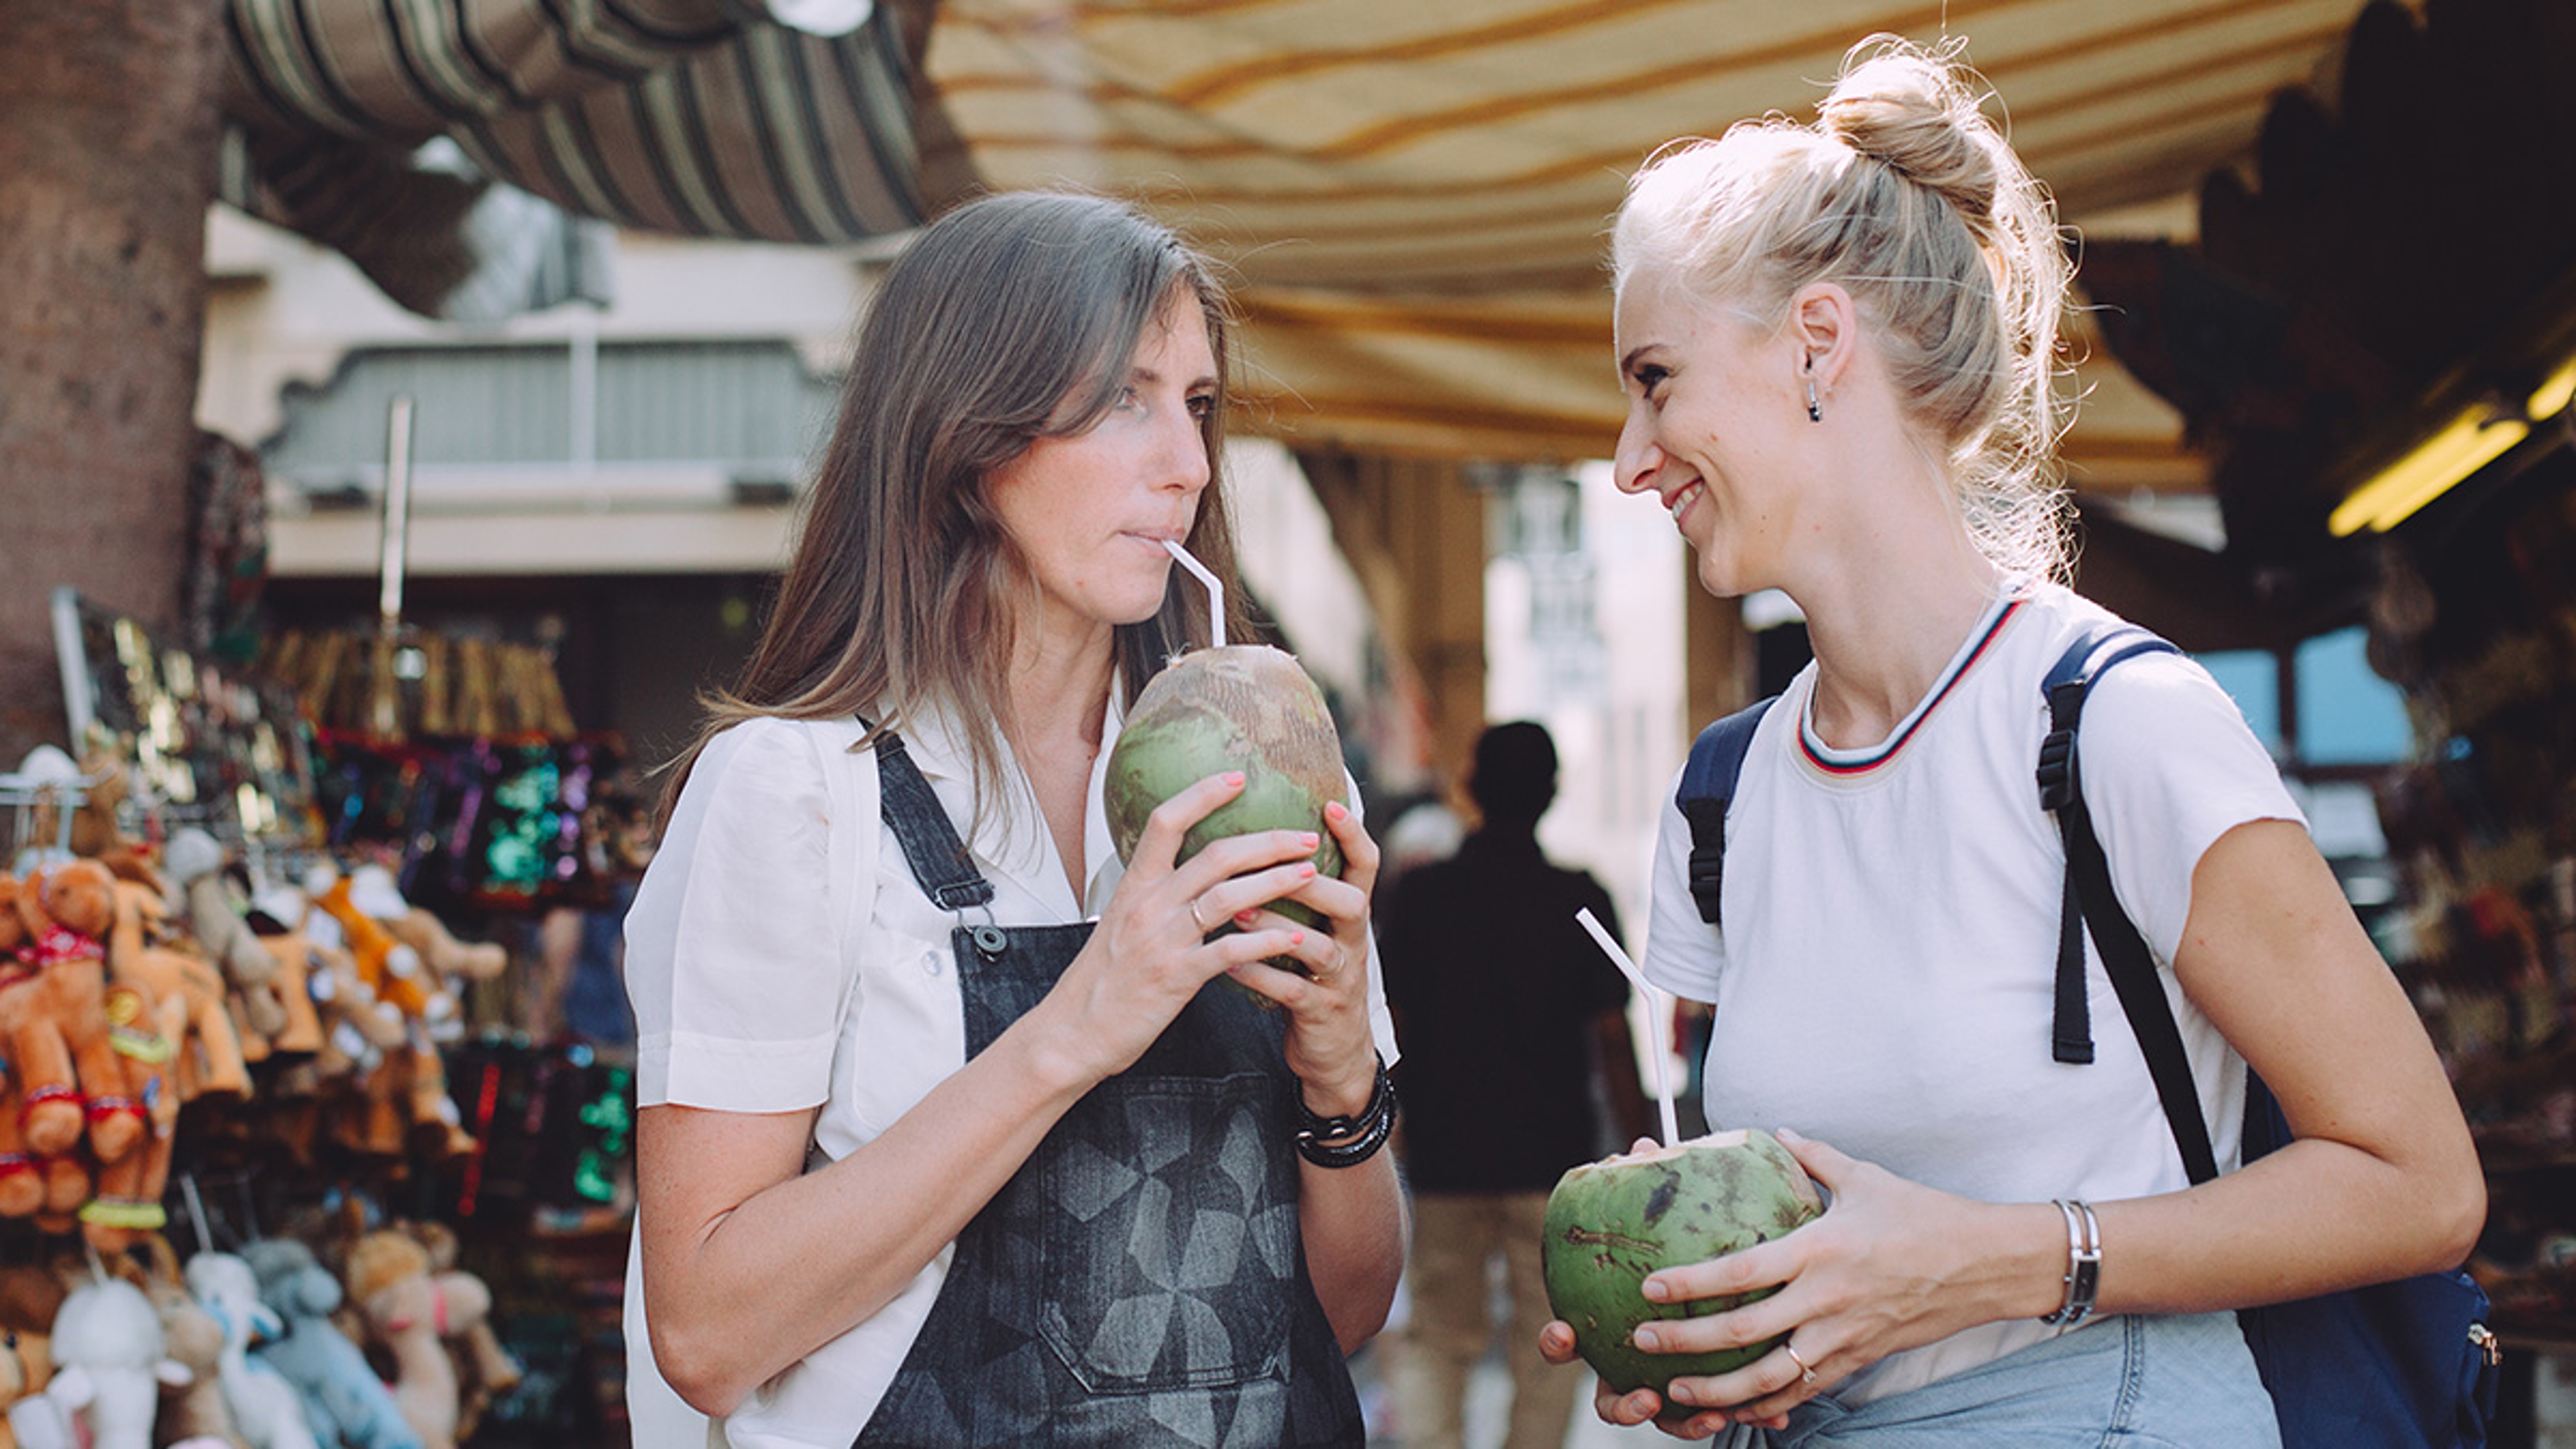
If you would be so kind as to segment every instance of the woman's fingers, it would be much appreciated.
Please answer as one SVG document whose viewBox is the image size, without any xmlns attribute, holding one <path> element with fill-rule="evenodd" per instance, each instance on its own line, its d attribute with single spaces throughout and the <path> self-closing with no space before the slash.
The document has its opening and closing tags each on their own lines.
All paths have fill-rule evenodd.
<svg viewBox="0 0 2576 1449">
<path fill-rule="evenodd" d="M 1150 812 L 1128 861 L 1129 872 L 1171 871 L 1188 830 L 1242 791 L 1246 777 L 1242 771 L 1231 771 L 1208 776 L 1176 792 Z"/>
</svg>

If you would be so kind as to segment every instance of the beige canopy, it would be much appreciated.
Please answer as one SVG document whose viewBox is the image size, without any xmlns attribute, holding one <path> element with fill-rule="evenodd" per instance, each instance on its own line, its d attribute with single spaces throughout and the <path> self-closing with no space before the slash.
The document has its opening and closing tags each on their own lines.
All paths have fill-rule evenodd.
<svg viewBox="0 0 2576 1449">
<path fill-rule="evenodd" d="M 1073 183 L 1136 194 L 1222 254 L 1241 276 L 1256 423 L 1301 446 L 1528 459 L 1598 455 L 1618 426 L 1600 252 L 1627 175 L 1660 144 L 1771 110 L 1809 108 L 1850 44 L 1875 31 L 1960 39 L 2006 100 L 2013 138 L 2079 226 L 2188 191 L 2209 168 L 2248 152 L 2269 93 L 2322 71 L 2360 0 L 1010 0 L 228 0 L 238 134 L 227 194 L 348 253 L 397 299 L 431 316 L 493 317 L 595 288 L 575 216 L 694 234 L 836 244 L 903 230 L 964 190 Z"/>
</svg>

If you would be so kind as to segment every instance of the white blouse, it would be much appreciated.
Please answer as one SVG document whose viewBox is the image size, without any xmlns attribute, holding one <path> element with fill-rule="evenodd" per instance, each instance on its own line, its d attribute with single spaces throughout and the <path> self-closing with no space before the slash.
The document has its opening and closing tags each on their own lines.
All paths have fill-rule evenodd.
<svg viewBox="0 0 2576 1449">
<path fill-rule="evenodd" d="M 950 941 L 959 919 L 923 894 L 881 813 L 877 760 L 856 720 L 803 722 L 762 717 L 726 729 L 701 752 L 627 918 L 626 976 L 638 1027 L 638 1106 L 673 1104 L 749 1114 L 819 1110 L 815 1145 L 835 1160 L 874 1139 L 965 1061 L 963 1017 Z M 758 1389 L 719 1425 L 688 1409 L 655 1371 L 643 1309 L 639 1250 L 630 1250 L 626 1298 L 630 1415 L 638 1448 L 847 1445 L 890 1385 L 943 1282 L 952 1246 L 879 1312 Z M 927 716 L 903 730 L 906 747 L 995 889 L 990 919 L 1001 924 L 1061 924 L 1096 918 L 1123 877 L 1100 798 L 1122 711 L 1112 697 L 1086 803 L 1084 892 L 1077 901 L 1029 783 L 1014 767 L 1005 794 L 976 822 L 970 757 L 953 722 Z M 1389 1064 L 1397 1057 L 1373 944 L 1370 974 L 1372 1034 Z"/>
</svg>

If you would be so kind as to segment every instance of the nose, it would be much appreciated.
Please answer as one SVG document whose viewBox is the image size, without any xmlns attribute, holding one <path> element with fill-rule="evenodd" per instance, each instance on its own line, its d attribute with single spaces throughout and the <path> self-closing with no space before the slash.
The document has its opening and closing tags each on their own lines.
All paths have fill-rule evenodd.
<svg viewBox="0 0 2576 1449">
<path fill-rule="evenodd" d="M 1655 492 L 1657 475 L 1668 459 L 1655 438 L 1651 419 L 1641 404 L 1631 408 L 1622 428 L 1614 453 L 1614 481 L 1619 490 L 1626 493 Z"/>
<path fill-rule="evenodd" d="M 1180 417 L 1161 430 L 1162 446 L 1157 471 L 1165 487 L 1192 494 L 1199 492 L 1212 480 L 1213 472 L 1208 440 L 1197 418 L 1182 409 Z"/>
</svg>

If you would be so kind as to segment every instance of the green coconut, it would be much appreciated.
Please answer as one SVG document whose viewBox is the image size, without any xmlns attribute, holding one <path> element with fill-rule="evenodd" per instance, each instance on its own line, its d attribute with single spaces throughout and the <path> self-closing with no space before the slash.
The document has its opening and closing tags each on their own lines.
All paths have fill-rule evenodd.
<svg viewBox="0 0 2576 1449">
<path fill-rule="evenodd" d="M 1671 1379 L 1728 1373 L 1768 1353 L 1781 1339 L 1705 1353 L 1648 1353 L 1633 1345 L 1633 1332 L 1647 1321 L 1716 1314 L 1771 1295 L 1777 1288 L 1678 1303 L 1652 1303 L 1641 1295 L 1642 1280 L 1657 1270 L 1716 1258 L 1783 1236 L 1822 1212 L 1817 1188 L 1785 1147 L 1766 1131 L 1736 1129 L 1571 1168 L 1553 1189 L 1545 1213 L 1543 1272 L 1552 1311 L 1573 1328 L 1579 1353 L 1609 1387 L 1623 1394 L 1644 1386 L 1664 1395 Z M 1685 1417 L 1696 1409 L 1668 1404 L 1666 1417 Z"/>
<path fill-rule="evenodd" d="M 1338 877 L 1343 867 L 1341 849 L 1322 818 L 1327 802 L 1347 802 L 1341 744 L 1321 691 L 1292 656 L 1273 647 L 1239 645 L 1195 650 L 1171 663 L 1151 680 L 1127 714 L 1109 760 L 1103 806 L 1120 861 L 1128 861 L 1152 811 L 1181 790 L 1213 774 L 1240 769 L 1247 777 L 1243 791 L 1189 829 L 1178 854 L 1181 861 L 1227 836 L 1279 829 L 1314 831 L 1321 842 L 1313 857 L 1320 872 Z M 1309 927 L 1322 928 L 1323 920 L 1297 902 L 1282 902 L 1271 908 Z M 1273 963 L 1305 970 L 1284 959 Z M 1228 921 L 1214 935 L 1234 929 Z"/>
</svg>

